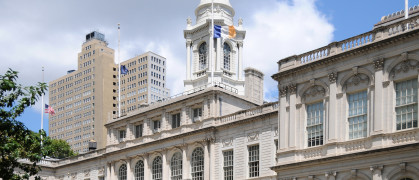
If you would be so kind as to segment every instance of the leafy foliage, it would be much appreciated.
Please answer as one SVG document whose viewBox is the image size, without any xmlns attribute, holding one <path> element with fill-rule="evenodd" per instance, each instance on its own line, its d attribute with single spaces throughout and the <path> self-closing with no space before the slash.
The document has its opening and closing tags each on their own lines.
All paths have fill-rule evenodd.
<svg viewBox="0 0 419 180">
<path fill-rule="evenodd" d="M 21 122 L 17 121 L 16 118 L 22 114 L 27 107 L 34 105 L 36 101 L 47 89 L 46 83 L 39 83 L 35 86 L 24 87 L 16 82 L 19 73 L 10 69 L 4 75 L 0 75 L 0 154 L 0 178 L 7 180 L 11 179 L 15 180 L 22 179 L 26 179 L 37 174 L 40 170 L 37 164 L 44 156 L 49 154 L 48 149 L 43 147 L 48 145 L 52 142 L 46 137 L 46 133 L 42 130 L 38 134 L 31 131 Z M 26 159 L 33 163 L 24 163 L 17 161 L 22 159 Z M 13 173 L 16 168 L 20 169 L 19 173 L 15 174 Z M 41 139 L 41 134 L 45 138 Z"/>
<path fill-rule="evenodd" d="M 65 141 L 60 139 L 61 140 L 55 139 L 51 139 L 51 143 L 46 147 L 50 153 L 49 155 L 50 157 L 60 159 L 77 155 L 71 148 L 69 144 Z"/>
</svg>

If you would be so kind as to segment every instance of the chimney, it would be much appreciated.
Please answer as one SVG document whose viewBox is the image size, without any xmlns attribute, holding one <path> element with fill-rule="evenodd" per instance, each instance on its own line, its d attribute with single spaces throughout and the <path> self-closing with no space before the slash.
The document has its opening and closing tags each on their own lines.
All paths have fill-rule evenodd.
<svg viewBox="0 0 419 180">
<path fill-rule="evenodd" d="M 247 67 L 244 71 L 245 71 L 245 96 L 251 101 L 259 105 L 263 105 L 263 96 L 264 98 L 263 84 L 264 74 L 260 71 L 256 69 Z"/>
</svg>

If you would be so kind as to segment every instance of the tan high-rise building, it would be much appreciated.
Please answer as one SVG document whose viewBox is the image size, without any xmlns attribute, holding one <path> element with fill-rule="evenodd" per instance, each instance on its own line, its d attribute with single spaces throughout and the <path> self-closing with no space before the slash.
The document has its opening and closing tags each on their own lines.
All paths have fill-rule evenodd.
<svg viewBox="0 0 419 180">
<path fill-rule="evenodd" d="M 114 61 L 114 50 L 108 47 L 104 35 L 98 32 L 93 32 L 86 35 L 86 41 L 83 43 L 81 51 L 78 55 L 78 69 L 68 71 L 66 75 L 55 80 L 49 83 L 49 103 L 55 110 L 56 114 L 49 119 L 49 136 L 55 139 L 62 139 L 68 142 L 75 151 L 80 153 L 88 151 L 88 144 L 91 139 L 97 142 L 97 148 L 101 148 L 105 147 L 106 139 L 106 129 L 103 125 L 118 114 L 118 66 Z M 120 63 L 128 68 L 128 74 L 121 76 L 121 111 L 123 116 L 126 112 L 132 111 L 138 108 L 143 104 L 151 103 L 160 99 L 166 98 L 170 95 L 169 91 L 166 87 L 166 59 L 152 52 L 148 52 L 144 54 Z"/>
</svg>

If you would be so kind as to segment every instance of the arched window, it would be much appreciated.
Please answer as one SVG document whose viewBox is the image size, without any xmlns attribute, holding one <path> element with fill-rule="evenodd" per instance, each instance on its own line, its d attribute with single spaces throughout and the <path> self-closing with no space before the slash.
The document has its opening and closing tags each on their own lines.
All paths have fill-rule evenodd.
<svg viewBox="0 0 419 180">
<path fill-rule="evenodd" d="M 399 180 L 412 180 L 414 179 L 408 178 L 402 178 Z"/>
<path fill-rule="evenodd" d="M 207 66 L 207 47 L 206 42 L 203 42 L 199 47 L 199 69 L 202 70 L 206 68 Z"/>
<path fill-rule="evenodd" d="M 160 156 L 156 157 L 153 161 L 152 166 L 152 179 L 155 180 L 162 180 L 162 160 Z"/>
<path fill-rule="evenodd" d="M 223 53 L 224 57 L 224 69 L 230 70 L 230 54 L 231 50 L 230 46 L 226 43 L 224 43 Z"/>
<path fill-rule="evenodd" d="M 123 165 L 121 165 L 119 169 L 119 174 L 118 172 L 119 176 L 119 180 L 127 180 L 127 167 L 124 163 Z"/>
<path fill-rule="evenodd" d="M 172 156 L 170 164 L 171 170 L 171 179 L 174 180 L 181 180 L 182 178 L 182 157 L 181 153 L 177 152 Z"/>
<path fill-rule="evenodd" d="M 134 170 L 135 175 L 134 173 L 135 177 L 135 180 L 144 180 L 144 164 L 142 160 L 141 160 L 137 162 L 135 166 L 135 172 Z"/>
<path fill-rule="evenodd" d="M 204 153 L 202 148 L 198 147 L 192 153 L 192 158 L 191 162 L 192 172 L 191 170 L 192 176 L 192 180 L 203 180 L 204 178 Z"/>
</svg>

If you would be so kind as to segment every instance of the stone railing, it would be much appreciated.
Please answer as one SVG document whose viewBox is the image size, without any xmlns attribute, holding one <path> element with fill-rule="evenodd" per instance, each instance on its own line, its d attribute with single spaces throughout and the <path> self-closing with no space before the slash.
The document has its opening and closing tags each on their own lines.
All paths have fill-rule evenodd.
<svg viewBox="0 0 419 180">
<path fill-rule="evenodd" d="M 278 107 L 278 102 L 271 102 L 273 103 L 268 103 L 261 106 L 260 106 L 246 110 L 236 112 L 236 113 L 231 114 L 220 117 L 215 118 L 215 124 L 218 125 L 224 124 L 240 120 L 254 116 L 258 115 L 275 111 L 277 111 Z"/>
<path fill-rule="evenodd" d="M 314 147 L 310 147 L 301 149 L 282 149 L 278 151 L 277 157 L 280 157 L 278 163 L 283 164 L 294 162 L 298 162 L 322 158 L 337 156 L 354 153 L 355 152 L 360 152 L 379 149 L 409 144 L 418 143 L 419 141 L 419 128 L 414 128 L 412 129 L 404 130 L 386 134 L 382 134 L 374 135 L 364 138 L 357 139 L 340 142 L 331 142 L 324 145 Z"/>
<path fill-rule="evenodd" d="M 419 25 L 419 16 L 415 16 L 408 19 L 374 29 L 374 30 L 359 35 L 337 42 L 330 43 L 329 45 L 316 49 L 302 54 L 293 56 L 283 59 L 278 62 L 279 67 L 279 71 L 285 71 L 316 61 L 342 53 L 356 49 L 363 46 L 390 38 L 396 35 L 399 35 L 417 29 Z"/>
</svg>

